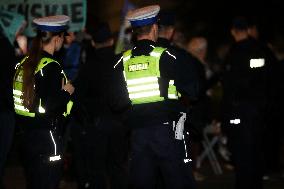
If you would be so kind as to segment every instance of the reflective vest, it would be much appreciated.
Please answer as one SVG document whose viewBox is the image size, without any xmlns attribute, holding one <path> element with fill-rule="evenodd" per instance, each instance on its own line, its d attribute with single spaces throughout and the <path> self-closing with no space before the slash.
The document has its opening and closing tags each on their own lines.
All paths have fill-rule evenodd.
<svg viewBox="0 0 284 189">
<path fill-rule="evenodd" d="M 155 47 L 149 55 L 144 55 L 132 57 L 132 50 L 126 51 L 123 55 L 123 59 L 124 75 L 127 85 L 129 97 L 133 104 L 141 104 L 148 103 L 157 102 L 165 100 L 165 97 L 161 97 L 160 87 L 158 82 L 158 78 L 160 77 L 159 61 L 162 54 L 167 49 L 159 47 Z M 178 93 L 174 84 L 174 80 L 170 80 L 169 83 L 168 94 L 166 98 L 171 99 L 178 99 Z"/>
<path fill-rule="evenodd" d="M 23 92 L 22 90 L 23 86 L 23 68 L 22 66 L 25 61 L 28 57 L 25 57 L 16 67 L 16 74 L 14 78 L 13 87 L 13 88 L 14 108 L 16 113 L 19 115 L 31 117 L 35 117 L 35 112 L 33 112 L 24 107 L 23 102 L 23 96 L 22 98 Z M 54 62 L 60 65 L 57 61 L 53 60 L 54 59 L 43 57 L 40 61 L 34 73 L 34 75 L 38 73 L 38 72 L 42 72 L 42 69 L 47 65 L 52 62 Z M 73 105 L 73 101 L 69 101 L 67 105 L 66 110 L 67 111 L 62 114 L 65 116 L 69 115 Z M 45 112 L 44 106 L 43 108 L 41 104 L 41 99 L 39 99 L 39 104 L 37 108 L 38 110 L 37 112 L 42 114 L 46 113 Z M 62 69 L 62 74 L 64 75 L 65 81 L 66 82 L 68 81 L 65 74 L 64 73 Z"/>
</svg>

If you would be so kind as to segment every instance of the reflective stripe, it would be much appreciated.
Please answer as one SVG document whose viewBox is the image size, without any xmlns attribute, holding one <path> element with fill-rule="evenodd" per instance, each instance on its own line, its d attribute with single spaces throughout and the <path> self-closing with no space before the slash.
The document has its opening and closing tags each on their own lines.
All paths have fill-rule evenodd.
<svg viewBox="0 0 284 189">
<path fill-rule="evenodd" d="M 178 99 L 178 96 L 174 94 L 168 94 L 168 98 L 171 99 Z"/>
<path fill-rule="evenodd" d="M 123 55 L 119 60 L 114 66 L 115 69 L 116 67 L 119 63 L 120 63 L 123 58 Z"/>
<path fill-rule="evenodd" d="M 13 94 L 15 95 L 19 95 L 19 96 L 23 95 L 22 91 L 13 89 Z"/>
<path fill-rule="evenodd" d="M 49 161 L 56 161 L 61 160 L 61 156 L 59 155 L 57 156 L 53 156 L 49 157 Z"/>
<path fill-rule="evenodd" d="M 132 79 L 127 80 L 127 85 L 132 85 L 145 83 L 150 82 L 157 82 L 158 80 L 158 78 L 156 77 L 142 77 L 144 78 Z"/>
<path fill-rule="evenodd" d="M 188 157 L 187 148 L 184 136 L 183 134 L 183 139 L 185 151 L 185 157 L 187 158 Z"/>
<path fill-rule="evenodd" d="M 38 109 L 39 113 L 45 113 L 45 109 L 41 106 L 41 98 L 39 101 L 39 108 Z"/>
<path fill-rule="evenodd" d="M 15 109 L 22 111 L 29 112 L 29 110 L 24 107 L 25 106 L 14 104 Z"/>
<path fill-rule="evenodd" d="M 177 91 L 175 85 L 174 84 L 174 80 L 170 80 L 169 82 L 168 93 L 168 98 L 171 99 L 178 99 Z"/>
<path fill-rule="evenodd" d="M 175 59 L 176 59 L 176 56 L 175 56 L 168 51 L 166 50 L 165 52 L 169 55 Z"/>
<path fill-rule="evenodd" d="M 19 67 L 21 63 L 17 63 L 15 67 L 15 70 Z"/>
<path fill-rule="evenodd" d="M 15 109 L 22 111 L 29 112 L 29 110 L 23 106 L 22 105 L 14 104 Z M 19 98 L 15 97 L 14 96 L 14 100 L 17 104 L 18 103 L 22 104 L 23 100 Z M 38 109 L 39 113 L 45 113 L 45 109 L 41 106 L 40 105 Z"/>
<path fill-rule="evenodd" d="M 148 90 L 155 89 L 159 89 L 159 84 L 157 83 L 153 84 L 150 84 L 138 86 L 128 87 L 128 92 L 131 93 L 129 92 L 134 92 Z"/>
<path fill-rule="evenodd" d="M 131 57 L 132 56 L 126 56 L 128 57 L 123 57 L 123 61 L 125 62 L 129 60 Z"/>
<path fill-rule="evenodd" d="M 158 90 L 154 90 L 156 91 L 142 92 L 133 94 L 129 94 L 129 98 L 132 99 L 144 98 L 145 97 L 158 96 L 160 95 L 160 91 Z"/>
<path fill-rule="evenodd" d="M 127 81 L 126 76 L 125 70 L 124 72 L 123 70 L 123 74 L 125 81 Z"/>
<path fill-rule="evenodd" d="M 184 163 L 187 163 L 192 162 L 192 159 L 184 159 Z"/>
<path fill-rule="evenodd" d="M 57 145 L 56 144 L 51 130 L 50 129 L 50 134 L 52 141 L 54 145 L 54 149 L 55 153 L 54 154 L 56 157 L 57 153 Z"/>
<path fill-rule="evenodd" d="M 45 113 L 45 109 L 41 106 L 40 105 L 38 109 L 39 113 Z"/>
<path fill-rule="evenodd" d="M 23 103 L 23 99 L 19 98 L 14 96 L 15 97 L 13 97 L 15 102 L 20 103 L 20 104 Z"/>
<path fill-rule="evenodd" d="M 18 73 L 17 78 L 14 78 L 13 89 L 14 104 L 14 108 L 17 114 L 25 116 L 34 117 L 35 117 L 35 112 L 31 112 L 26 108 L 25 108 L 23 104 L 23 99 L 22 101 L 21 97 L 23 94 L 22 90 L 23 80 L 22 81 L 23 69 L 18 65 L 20 65 L 25 61 L 27 57 L 25 57 L 20 64 L 17 65 L 17 69 L 16 73 Z M 35 74 L 37 74 L 37 72 L 41 72 L 39 74 L 44 77 L 43 68 L 50 63 L 54 62 L 58 64 L 60 67 L 60 64 L 56 61 L 50 58 L 42 58 L 39 63 L 34 73 Z M 66 108 L 66 112 L 63 113 L 65 117 L 66 116 L 69 115 L 72 107 L 72 103 L 69 101 Z M 37 108 L 39 113 L 46 113 L 46 111 L 41 105 L 41 99 L 38 107 Z M 61 70 L 61 72 L 63 75 L 65 79 L 65 83 L 67 80 L 66 76 L 63 70 Z M 35 84 L 34 87 L 35 89 Z"/>
<path fill-rule="evenodd" d="M 160 72 L 159 68 L 160 58 L 163 53 L 166 49 L 164 48 L 157 47 L 150 45 L 154 49 L 148 54 L 150 55 L 146 55 L 136 56 L 132 57 L 132 50 L 129 50 L 124 53 L 123 63 L 124 69 L 124 75 L 127 85 L 129 96 L 133 105 L 138 104 L 150 103 L 159 102 L 165 100 L 164 96 L 162 97 L 159 89 L 160 87 L 159 82 Z M 172 88 L 171 90 L 172 98 L 176 99 L 177 97 L 173 94 L 177 93 L 174 90 L 173 85 L 168 85 Z M 145 70 L 143 68 L 145 64 Z"/>
<path fill-rule="evenodd" d="M 261 58 L 257 59 L 251 59 L 250 62 L 250 68 L 256 68 L 263 67 L 265 64 L 265 59 Z"/>
<path fill-rule="evenodd" d="M 53 135 L 52 131 L 50 129 L 50 134 L 52 141 L 54 145 L 54 156 L 49 157 L 49 161 L 57 161 L 61 159 L 61 156 L 59 155 L 57 155 L 57 146 L 55 141 Z"/>
<path fill-rule="evenodd" d="M 232 119 L 234 120 L 230 120 L 230 124 L 235 124 L 236 125 L 241 123 L 241 120 L 239 119 Z"/>
<path fill-rule="evenodd" d="M 150 56 L 159 57 L 161 56 L 161 53 L 153 52 L 152 53 L 151 51 Z"/>
</svg>

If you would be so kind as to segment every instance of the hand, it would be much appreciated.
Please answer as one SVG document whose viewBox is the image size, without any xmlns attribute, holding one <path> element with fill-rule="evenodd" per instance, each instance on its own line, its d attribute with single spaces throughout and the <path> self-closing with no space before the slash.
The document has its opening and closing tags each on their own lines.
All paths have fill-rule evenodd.
<svg viewBox="0 0 284 189">
<path fill-rule="evenodd" d="M 68 83 L 64 85 L 64 80 L 62 80 L 62 89 L 66 91 L 71 95 L 73 94 L 75 89 L 71 83 L 69 81 Z"/>
</svg>

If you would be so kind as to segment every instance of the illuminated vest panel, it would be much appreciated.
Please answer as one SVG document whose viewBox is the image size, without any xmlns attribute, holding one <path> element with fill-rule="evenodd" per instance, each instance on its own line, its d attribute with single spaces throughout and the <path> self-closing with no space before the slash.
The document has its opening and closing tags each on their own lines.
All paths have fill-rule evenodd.
<svg viewBox="0 0 284 189">
<path fill-rule="evenodd" d="M 159 64 L 160 58 L 162 54 L 166 49 L 158 47 L 155 47 L 149 56 L 144 55 L 140 56 L 132 57 L 132 51 L 130 50 L 125 52 L 123 56 L 124 75 L 127 85 L 130 100 L 132 101 L 132 104 L 141 104 L 148 103 L 157 102 L 165 100 L 165 98 L 161 96 L 160 87 L 158 81 L 160 75 Z M 170 80 L 169 84 L 168 93 L 168 99 L 178 99 L 176 88 L 174 85 L 174 81 Z"/>
<path fill-rule="evenodd" d="M 24 107 L 23 102 L 23 76 L 23 64 L 28 57 L 25 57 L 16 67 L 16 72 L 13 84 L 13 93 L 14 103 L 14 107 L 16 114 L 24 116 L 33 117 L 35 117 L 35 112 L 31 112 L 31 111 Z M 44 58 L 41 59 L 36 70 L 34 74 L 38 74 L 37 73 L 42 71 L 43 68 L 47 65 L 52 62 L 59 64 L 58 62 L 50 58 Z M 66 116 L 69 115 L 72 107 L 73 103 L 72 101 L 69 101 L 67 105 L 67 109 L 66 112 L 62 115 Z M 39 101 L 38 112 L 41 113 L 45 113 L 45 109 L 41 105 L 41 98 Z M 65 78 L 66 83 L 67 79 L 62 69 L 62 72 Z"/>
</svg>

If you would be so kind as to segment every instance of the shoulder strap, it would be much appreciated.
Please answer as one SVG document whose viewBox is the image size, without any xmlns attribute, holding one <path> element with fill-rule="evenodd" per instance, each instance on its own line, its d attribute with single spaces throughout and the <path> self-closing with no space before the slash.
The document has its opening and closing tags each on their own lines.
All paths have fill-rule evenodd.
<svg viewBox="0 0 284 189">
<path fill-rule="evenodd" d="M 45 57 L 41 59 L 39 64 L 38 65 L 36 71 L 35 69 L 35 74 L 42 69 L 47 65 L 50 63 L 54 62 L 58 64 L 60 67 L 60 64 L 55 60 L 51 58 L 49 58 Z"/>
<path fill-rule="evenodd" d="M 25 56 L 20 62 L 16 64 L 15 69 L 17 70 L 21 65 L 22 67 L 22 65 L 26 60 L 28 57 L 29 56 Z"/>
<path fill-rule="evenodd" d="M 166 48 L 158 47 L 156 47 L 151 51 L 150 56 L 159 57 L 161 56 L 164 51 L 166 51 Z M 131 58 L 132 54 L 132 50 L 127 50 L 127 51 L 123 53 L 123 61 L 125 62 Z"/>
<path fill-rule="evenodd" d="M 123 55 L 123 62 L 125 62 L 131 58 L 132 54 L 132 50 L 128 50 L 124 52 Z"/>
<path fill-rule="evenodd" d="M 152 56 L 157 57 L 161 57 L 162 53 L 167 50 L 166 49 L 166 48 L 159 47 L 155 47 L 150 54 Z"/>
</svg>

